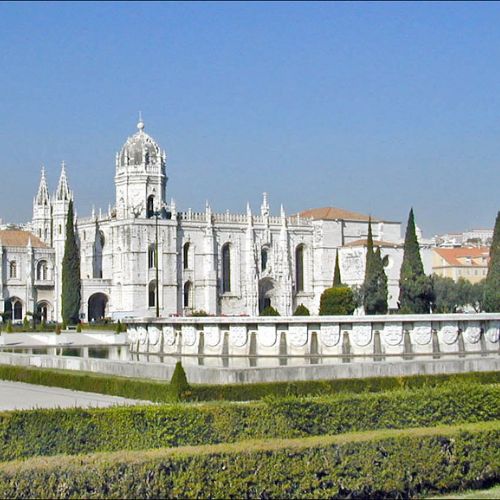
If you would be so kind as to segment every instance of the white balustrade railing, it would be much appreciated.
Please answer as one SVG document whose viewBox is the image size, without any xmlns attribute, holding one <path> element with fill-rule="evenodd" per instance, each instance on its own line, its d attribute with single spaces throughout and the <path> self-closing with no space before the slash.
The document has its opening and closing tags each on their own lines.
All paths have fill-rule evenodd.
<svg viewBox="0 0 500 500">
<path fill-rule="evenodd" d="M 151 319 L 147 318 L 134 320 L 128 323 L 128 342 L 133 352 L 168 354 L 187 356 L 280 356 L 357 358 L 370 360 L 411 359 L 422 356 L 436 359 L 444 356 L 487 355 L 499 355 L 500 313 L 482 313 L 478 314 L 358 316 L 248 317 L 190 317 Z"/>
</svg>

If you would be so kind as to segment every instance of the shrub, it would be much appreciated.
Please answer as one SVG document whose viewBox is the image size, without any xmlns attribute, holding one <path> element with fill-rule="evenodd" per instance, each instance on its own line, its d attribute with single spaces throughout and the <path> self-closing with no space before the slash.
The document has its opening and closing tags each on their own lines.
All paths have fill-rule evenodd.
<svg viewBox="0 0 500 500">
<path fill-rule="evenodd" d="M 260 314 L 260 316 L 280 316 L 279 312 L 272 306 L 269 305 L 264 308 Z"/>
<path fill-rule="evenodd" d="M 179 400 L 188 398 L 190 394 L 190 387 L 188 383 L 186 374 L 184 368 L 179 360 L 176 364 L 170 383 L 172 392 Z"/>
<path fill-rule="evenodd" d="M 139 407 L 121 407 L 98 409 L 61 409 L 0 412 L 0 462 L 37 455 L 71 454 L 130 449 L 128 450 L 239 441 L 244 439 L 291 438 L 390 428 L 402 428 L 494 420 L 500 418 L 500 389 L 499 385 L 450 384 L 442 387 L 415 390 L 302 398 L 290 396 L 282 399 L 270 397 L 260 402 L 233 404 L 223 402 L 192 405 L 185 404 Z"/>
<path fill-rule="evenodd" d="M 4 498 L 106 498 L 358 498 L 410 498 L 426 494 L 473 486 L 477 488 L 495 482 L 500 474 L 500 424 L 490 423 L 433 429 L 389 430 L 359 434 L 290 440 L 274 440 L 205 446 L 176 450 L 166 449 L 150 451 L 109 453 L 86 456 L 62 456 L 0 465 L 0 496 Z"/>
<path fill-rule="evenodd" d="M 56 335 L 60 335 L 61 333 L 61 326 L 58 322 L 55 327 L 55 333 Z"/>
<path fill-rule="evenodd" d="M 308 308 L 302 304 L 300 304 L 296 309 L 294 313 L 292 314 L 295 316 L 310 316 L 310 312 Z"/>
<path fill-rule="evenodd" d="M 352 315 L 356 307 L 352 290 L 347 286 L 338 286 L 336 287 L 326 289 L 322 294 L 320 300 L 320 306 L 319 315 Z"/>
<path fill-rule="evenodd" d="M 11 333 L 13 332 L 13 328 L 11 320 L 10 319 L 7 323 L 6 331 L 7 333 Z"/>
<path fill-rule="evenodd" d="M 194 310 L 196 311 L 192 311 L 191 316 L 194 317 L 206 317 L 210 316 L 206 311 L 202 310 Z"/>
<path fill-rule="evenodd" d="M 81 333 L 82 331 L 82 327 L 81 323 L 78 323 L 76 327 L 76 331 L 77 333 Z"/>
</svg>

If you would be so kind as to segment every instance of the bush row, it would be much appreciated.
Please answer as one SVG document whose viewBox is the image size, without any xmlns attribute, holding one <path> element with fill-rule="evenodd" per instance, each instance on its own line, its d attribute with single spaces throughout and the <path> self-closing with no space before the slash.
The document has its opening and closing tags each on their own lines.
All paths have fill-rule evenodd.
<svg viewBox="0 0 500 500">
<path fill-rule="evenodd" d="M 270 440 L 187 448 L 69 457 L 37 458 L 22 462 L 0 464 L 0 497 L 5 498 L 320 498 L 407 498 L 419 495 L 473 487 L 484 487 L 498 480 L 500 475 L 500 422 L 443 428 L 381 431 L 368 433 L 284 441 Z"/>
<path fill-rule="evenodd" d="M 416 388 L 426 386 L 437 386 L 446 382 L 456 383 L 469 382 L 485 384 L 500 383 L 500 372 L 479 372 L 475 373 L 409 376 L 405 377 L 377 377 L 358 379 L 344 379 L 246 384 L 214 385 L 193 385 L 187 396 L 187 400 L 200 401 L 222 400 L 233 401 L 244 401 L 257 400 L 270 395 L 280 396 L 295 395 L 315 395 L 344 393 L 375 392 L 406 388 Z M 114 376 L 93 373 L 6 365 L 0 365 L 0 379 L 100 393 L 156 402 L 173 402 L 178 400 L 178 391 L 167 382 Z"/>
<path fill-rule="evenodd" d="M 249 439 L 302 437 L 387 428 L 402 428 L 485 421 L 500 419 L 500 385 L 456 384 L 432 388 L 371 393 L 301 398 L 293 396 L 281 399 L 270 397 L 260 402 L 241 404 L 221 402 L 138 407 L 117 407 L 101 409 L 55 409 L 6 412 L 0 413 L 0 461 L 4 461 L 40 455 L 73 454 L 102 451 L 131 450 L 233 442 Z"/>
</svg>

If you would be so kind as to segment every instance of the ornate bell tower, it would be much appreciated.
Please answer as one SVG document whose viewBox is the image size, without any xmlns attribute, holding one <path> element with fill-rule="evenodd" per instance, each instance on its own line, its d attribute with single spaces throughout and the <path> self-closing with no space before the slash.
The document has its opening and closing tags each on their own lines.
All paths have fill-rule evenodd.
<svg viewBox="0 0 500 500">
<path fill-rule="evenodd" d="M 144 123 L 141 116 L 137 125 L 138 131 L 132 136 L 128 138 L 121 151 L 116 156 L 116 172 L 115 176 L 116 196 L 116 211 L 118 219 L 151 217 L 154 211 L 160 210 L 166 203 L 165 193 L 167 180 L 166 172 L 166 154 L 150 136 L 144 132 Z"/>
</svg>

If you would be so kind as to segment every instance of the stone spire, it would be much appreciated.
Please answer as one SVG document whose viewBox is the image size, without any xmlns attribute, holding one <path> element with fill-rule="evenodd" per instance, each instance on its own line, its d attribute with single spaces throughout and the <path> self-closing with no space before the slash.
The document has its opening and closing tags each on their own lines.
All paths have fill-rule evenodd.
<svg viewBox="0 0 500 500">
<path fill-rule="evenodd" d="M 269 215 L 269 208 L 268 197 L 267 192 L 264 192 L 263 195 L 263 201 L 261 207 L 261 213 L 262 217 L 268 217 Z"/>
<path fill-rule="evenodd" d="M 69 201 L 71 198 L 71 193 L 69 189 L 65 165 L 65 163 L 63 160 L 61 168 L 61 172 L 56 193 L 56 200 L 61 200 Z"/>
<path fill-rule="evenodd" d="M 45 169 L 42 165 L 40 184 L 39 185 L 37 196 L 36 195 L 35 203 L 40 206 L 48 206 L 50 203 L 49 193 L 45 175 Z"/>
</svg>

